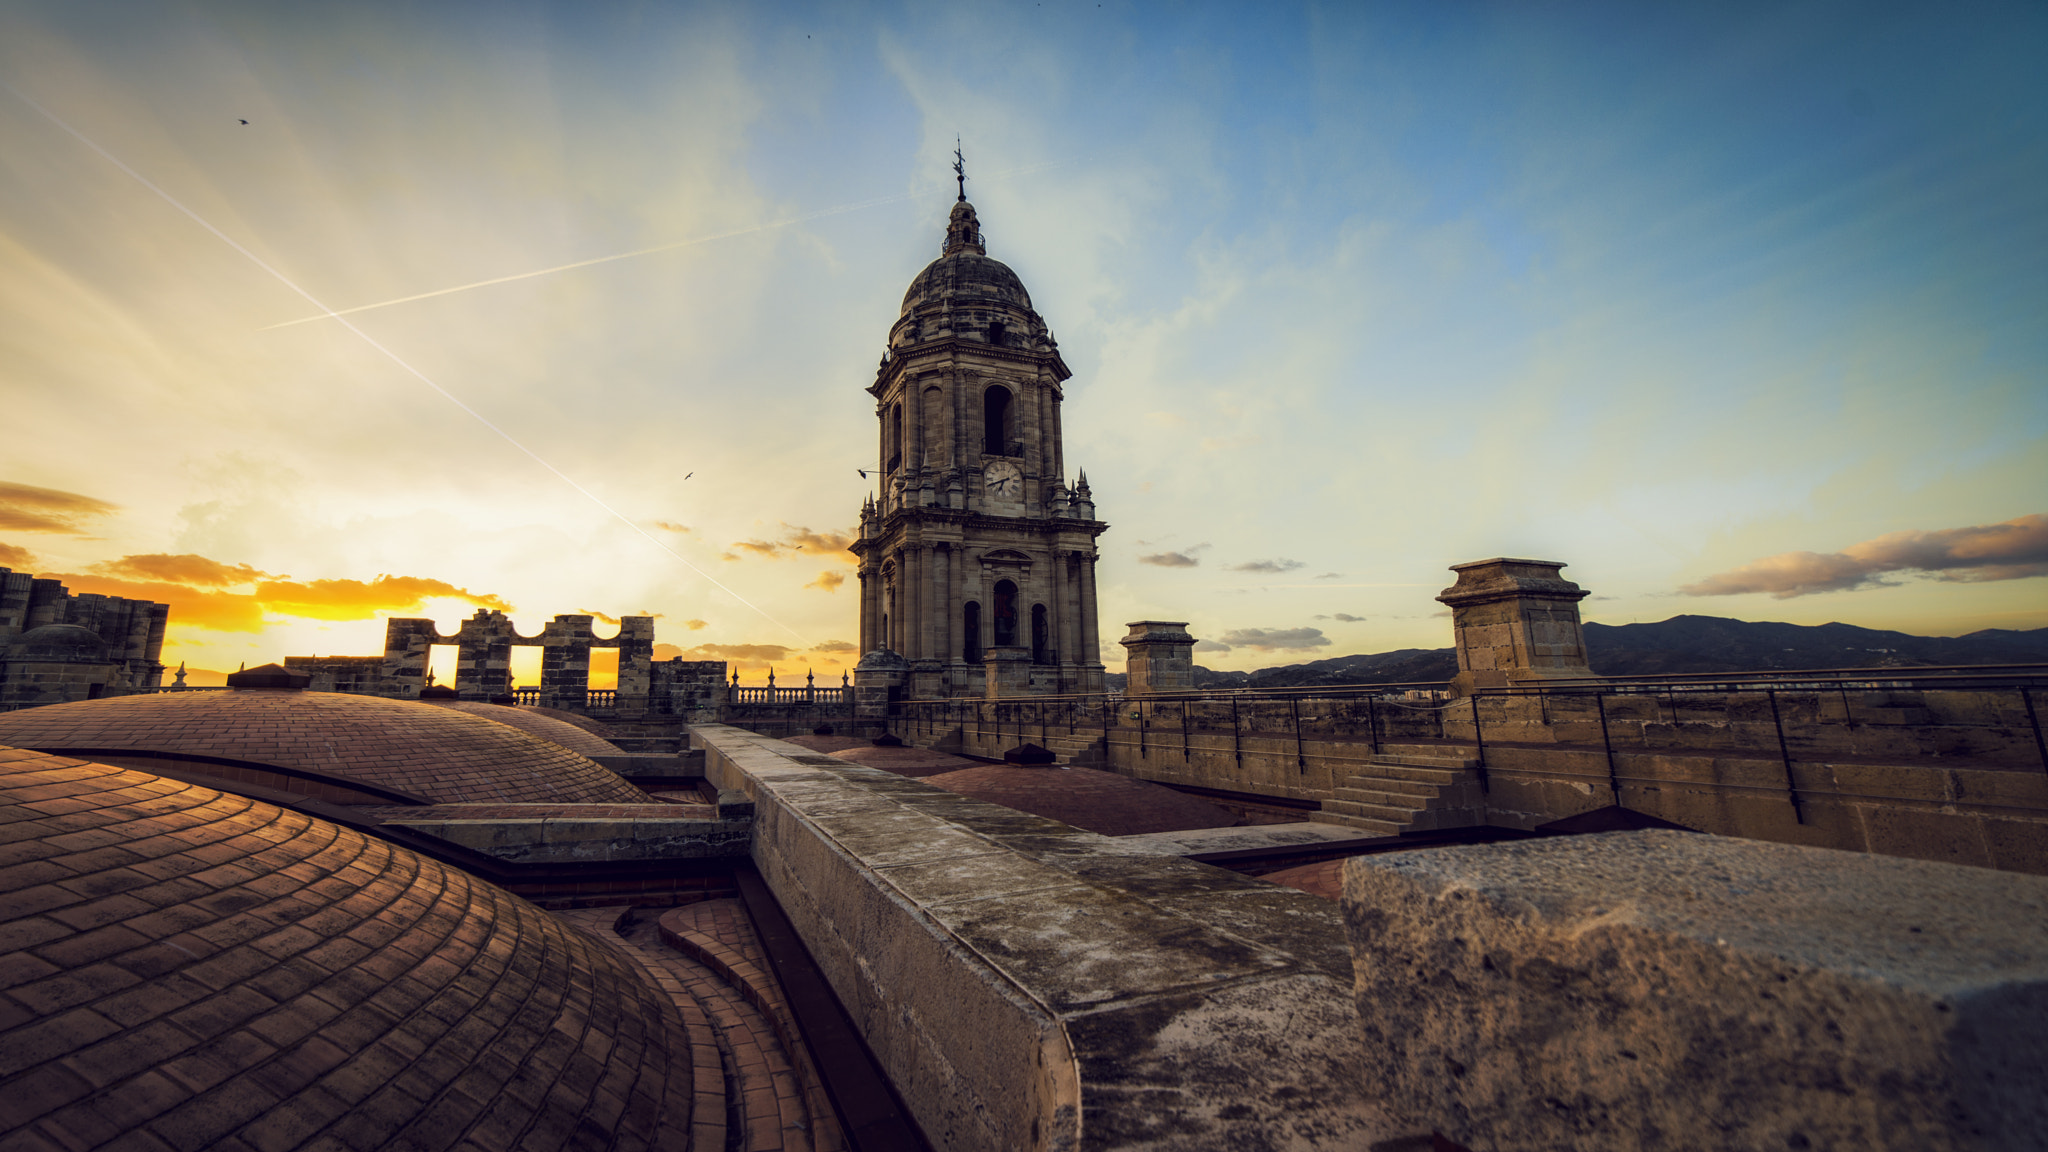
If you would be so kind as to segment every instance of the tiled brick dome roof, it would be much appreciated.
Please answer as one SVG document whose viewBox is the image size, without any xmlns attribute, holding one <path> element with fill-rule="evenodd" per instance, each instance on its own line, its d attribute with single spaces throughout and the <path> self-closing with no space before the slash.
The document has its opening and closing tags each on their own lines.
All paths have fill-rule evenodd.
<svg viewBox="0 0 2048 1152">
<path fill-rule="evenodd" d="M 616 755 L 622 751 L 609 741 L 583 727 L 525 708 L 479 702 L 445 701 L 432 706 L 452 709 L 498 722 L 560 745 L 583 756 Z"/>
<path fill-rule="evenodd" d="M 1056 820 L 1078 828 L 1106 835 L 1122 835 L 1232 826 L 1238 819 L 1233 813 L 1208 801 L 1156 784 L 1090 768 L 1034 768 L 986 765 L 923 777 L 924 782 L 962 795 Z"/>
<path fill-rule="evenodd" d="M 383 842 L 291 811 L 145 773 L 0 747 L 0 825 L 8 848 L 0 866 L 0 984 L 0 1146 L 28 1148 L 436 1149 L 683 1148 L 690 1126 L 692 1079 L 685 1024 L 674 1005 L 628 959 L 506 891 Z"/>
<path fill-rule="evenodd" d="M 491 721 L 443 707 L 356 695 L 279 690 L 231 690 L 152 694 L 51 705 L 0 714 L 0 744 L 84 755 L 108 755 L 123 751 L 214 757 L 336 776 L 406 792 L 442 803 L 648 803 L 648 797 L 612 772 L 561 745 Z"/>
</svg>

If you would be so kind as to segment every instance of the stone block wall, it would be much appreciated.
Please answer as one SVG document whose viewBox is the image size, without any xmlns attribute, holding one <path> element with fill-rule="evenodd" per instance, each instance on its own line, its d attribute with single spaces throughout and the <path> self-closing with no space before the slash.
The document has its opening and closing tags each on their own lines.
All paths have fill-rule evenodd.
<svg viewBox="0 0 2048 1152">
<path fill-rule="evenodd" d="M 106 693 L 159 687 L 164 669 L 161 658 L 170 607 L 160 603 L 92 593 L 73 594 L 60 582 L 0 567 L 0 681 L 15 685 L 6 695 L 15 703 L 53 703 L 87 698 L 95 683 Z M 92 631 L 105 644 L 104 663 L 88 667 L 82 664 L 61 668 L 46 661 L 11 661 L 7 652 L 15 637 L 46 625 L 71 625 Z"/>
<path fill-rule="evenodd" d="M 1950 1152 L 2043 1148 L 2048 1124 L 2048 878 L 1676 832 L 1631 832 L 1360 857 L 1346 864 L 1343 903 L 1354 959 L 1368 1082 L 1394 1107 L 1476 1152 L 1751 1148 Z"/>
<path fill-rule="evenodd" d="M 1591 677 L 1577 604 L 1589 593 L 1559 576 L 1562 562 L 1503 558 L 1453 565 L 1459 580 L 1436 598 L 1451 608 L 1459 672 L 1452 685 L 1459 690 L 1499 686 L 1536 679 Z"/>
</svg>

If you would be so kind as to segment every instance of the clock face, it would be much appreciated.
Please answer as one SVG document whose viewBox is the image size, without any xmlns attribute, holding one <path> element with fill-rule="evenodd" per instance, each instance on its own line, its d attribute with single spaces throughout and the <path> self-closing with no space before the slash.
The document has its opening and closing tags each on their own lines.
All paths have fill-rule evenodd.
<svg viewBox="0 0 2048 1152">
<path fill-rule="evenodd" d="M 988 494 L 993 498 L 1013 500 L 1022 498 L 1023 476 L 1017 465 L 1006 461 L 999 461 L 989 465 L 985 470 L 985 477 Z"/>
</svg>

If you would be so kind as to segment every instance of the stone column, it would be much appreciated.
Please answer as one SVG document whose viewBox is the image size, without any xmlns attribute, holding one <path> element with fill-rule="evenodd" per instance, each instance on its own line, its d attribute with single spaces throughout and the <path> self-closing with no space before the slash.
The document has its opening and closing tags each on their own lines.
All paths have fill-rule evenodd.
<svg viewBox="0 0 2048 1152">
<path fill-rule="evenodd" d="M 879 647 L 865 654 L 856 666 L 854 673 L 855 714 L 859 719 L 885 721 L 889 716 L 894 702 L 901 697 L 910 669 L 909 662 L 887 647 Z"/>
<path fill-rule="evenodd" d="M 1129 634 L 1119 642 L 1127 651 L 1127 696 L 1193 691 L 1192 652 L 1195 639 L 1185 631 L 1187 622 L 1140 621 L 1128 623 Z"/>
<path fill-rule="evenodd" d="M 990 646 L 985 653 L 985 697 L 991 699 L 1027 695 L 1031 693 L 1030 673 L 1031 665 L 1031 651 L 1026 645 Z"/>
<path fill-rule="evenodd" d="M 1451 608 L 1459 671 L 1452 681 L 1453 690 L 1462 695 L 1474 689 L 1548 679 L 1585 678 L 1594 675 L 1587 662 L 1578 604 L 1589 593 L 1558 574 L 1565 562 L 1507 558 L 1497 558 L 1451 566 L 1459 579 L 1436 598 Z"/>
<path fill-rule="evenodd" d="M 409 618 L 388 618 L 387 634 L 380 688 L 383 694 L 403 698 L 417 698 L 424 683 L 430 647 L 440 639 L 435 622 L 429 619 Z"/>
</svg>

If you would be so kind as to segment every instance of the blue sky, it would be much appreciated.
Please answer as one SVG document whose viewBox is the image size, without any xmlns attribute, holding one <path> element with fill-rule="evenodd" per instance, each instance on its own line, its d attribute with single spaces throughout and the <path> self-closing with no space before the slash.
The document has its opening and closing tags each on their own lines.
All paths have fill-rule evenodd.
<svg viewBox="0 0 2048 1152">
<path fill-rule="evenodd" d="M 1219 668 L 1449 642 L 1434 596 L 1454 563 L 1502 554 L 1564 559 L 1610 624 L 1690 612 L 1943 633 L 2048 624 L 2048 84 L 2048 10 L 2024 4 L 1098 6 L 1091 1 L 971 5 L 0 5 L 0 397 L 18 430 L 0 468 L 0 560 L 80 586 L 181 597 L 172 652 L 202 664 L 377 649 L 383 614 L 458 616 L 499 601 L 529 630 L 556 612 L 660 612 L 659 638 L 697 654 L 838 671 L 855 632 L 849 566 L 822 541 L 851 528 L 874 452 L 870 375 L 905 285 L 938 248 L 958 133 L 991 252 L 1020 272 L 1069 360 L 1067 462 L 1087 468 L 1104 519 L 1103 633 L 1136 618 L 1189 619 Z M 310 303 L 163 198 L 167 196 L 337 310 L 523 277 L 349 314 L 352 333 Z"/>
</svg>

